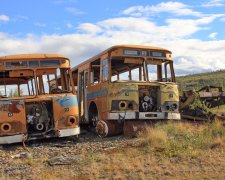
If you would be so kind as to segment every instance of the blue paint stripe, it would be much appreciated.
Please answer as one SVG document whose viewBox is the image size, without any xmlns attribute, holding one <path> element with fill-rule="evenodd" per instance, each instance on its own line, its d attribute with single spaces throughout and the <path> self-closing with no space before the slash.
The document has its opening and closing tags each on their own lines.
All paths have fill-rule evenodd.
<svg viewBox="0 0 225 180">
<path fill-rule="evenodd" d="M 56 100 L 56 101 L 60 106 L 65 107 L 69 107 L 78 106 L 77 97 L 78 96 L 73 95 L 75 96 L 64 96 L 61 98 Z"/>
<path fill-rule="evenodd" d="M 101 89 L 101 90 L 96 92 L 90 93 L 87 94 L 87 99 L 92 99 L 97 97 L 104 96 L 108 94 L 108 89 L 104 88 L 106 89 Z"/>
<path fill-rule="evenodd" d="M 0 101 L 0 105 L 3 105 L 12 104 L 12 102 L 17 101 L 19 101 L 18 104 L 24 104 L 24 100 L 20 100 L 22 99 L 18 100 L 14 99 L 15 100 L 6 100 Z"/>
</svg>

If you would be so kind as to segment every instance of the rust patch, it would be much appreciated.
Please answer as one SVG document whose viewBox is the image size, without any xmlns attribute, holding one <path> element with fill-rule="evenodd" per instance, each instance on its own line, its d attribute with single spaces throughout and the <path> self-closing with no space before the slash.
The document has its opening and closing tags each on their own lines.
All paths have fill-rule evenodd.
<svg viewBox="0 0 225 180">
<path fill-rule="evenodd" d="M 10 105 L 9 103 L 8 110 L 10 113 L 20 113 L 20 111 L 19 107 L 22 106 L 23 109 L 24 107 L 23 103 L 22 105 L 20 101 L 12 101 Z"/>
<path fill-rule="evenodd" d="M 0 127 L 1 127 L 5 124 L 9 124 L 10 126 L 10 130 L 6 132 L 0 130 L 0 135 L 11 135 L 17 133 L 25 133 L 26 131 L 26 125 L 23 124 L 19 121 L 12 121 L 14 122 L 10 122 L 0 123 Z"/>
</svg>

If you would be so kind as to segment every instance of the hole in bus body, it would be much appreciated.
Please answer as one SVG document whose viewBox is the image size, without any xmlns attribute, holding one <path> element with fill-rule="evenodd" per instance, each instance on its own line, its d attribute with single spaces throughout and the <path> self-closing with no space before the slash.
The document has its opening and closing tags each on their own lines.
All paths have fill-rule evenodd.
<svg viewBox="0 0 225 180">
<path fill-rule="evenodd" d="M 52 133 L 54 128 L 54 123 L 52 107 L 52 102 L 50 101 L 42 101 L 40 102 L 32 102 L 26 103 L 25 108 L 26 106 L 26 114 L 27 126 L 28 134 L 29 136 L 40 135 L 46 135 Z"/>
</svg>

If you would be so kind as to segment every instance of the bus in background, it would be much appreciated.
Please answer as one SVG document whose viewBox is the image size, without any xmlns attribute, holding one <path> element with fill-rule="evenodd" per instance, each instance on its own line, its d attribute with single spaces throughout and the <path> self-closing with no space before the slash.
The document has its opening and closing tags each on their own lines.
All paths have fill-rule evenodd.
<svg viewBox="0 0 225 180">
<path fill-rule="evenodd" d="M 25 54 L 23 55 L 13 55 L 0 57 L 0 144 L 7 144 L 21 142 L 28 140 L 55 137 L 61 137 L 78 135 L 80 131 L 78 119 L 78 109 L 77 98 L 72 78 L 72 74 L 69 59 L 60 55 L 54 54 Z M 50 84 L 51 80 L 56 78 L 58 73 L 61 77 L 61 87 L 57 82 L 54 84 Z"/>
<path fill-rule="evenodd" d="M 154 120 L 180 119 L 178 87 L 176 83 L 171 52 L 163 48 L 147 46 L 129 45 L 117 45 L 119 46 L 114 46 L 91 58 L 72 69 L 72 73 L 75 85 L 77 86 L 78 94 L 79 118 L 80 123 L 90 124 L 96 128 L 96 132 L 101 136 L 113 135 L 121 133 L 123 131 L 125 135 L 133 135 L 138 129 L 142 129 L 143 125 Z"/>
</svg>

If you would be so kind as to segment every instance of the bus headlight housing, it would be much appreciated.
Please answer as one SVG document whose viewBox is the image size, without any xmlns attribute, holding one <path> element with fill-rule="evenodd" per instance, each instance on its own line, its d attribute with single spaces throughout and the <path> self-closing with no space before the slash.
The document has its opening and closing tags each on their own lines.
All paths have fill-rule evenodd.
<svg viewBox="0 0 225 180">
<path fill-rule="evenodd" d="M 119 104 L 119 110 L 126 110 L 127 108 L 127 102 L 125 101 L 120 101 Z"/>
<path fill-rule="evenodd" d="M 177 102 L 166 102 L 161 106 L 161 110 L 164 111 L 170 111 L 177 112 L 179 108 L 179 103 Z"/>
<path fill-rule="evenodd" d="M 111 110 L 114 111 L 123 111 L 132 110 L 136 110 L 137 108 L 138 107 L 136 102 L 135 101 L 125 100 L 112 100 Z"/>
</svg>

